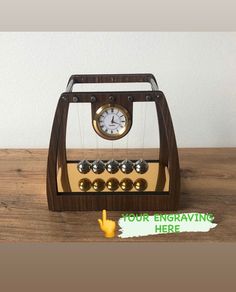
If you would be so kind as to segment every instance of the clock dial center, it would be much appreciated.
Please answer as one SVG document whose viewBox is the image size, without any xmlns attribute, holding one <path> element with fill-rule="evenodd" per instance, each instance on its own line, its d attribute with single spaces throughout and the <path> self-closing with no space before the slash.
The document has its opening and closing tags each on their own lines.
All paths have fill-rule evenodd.
<svg viewBox="0 0 236 292">
<path fill-rule="evenodd" d="M 124 118 L 123 114 L 122 114 L 118 111 L 119 112 L 115 113 L 110 110 L 108 110 L 103 113 L 100 120 L 100 124 L 101 128 L 105 131 L 107 131 L 112 134 L 113 132 L 114 131 L 119 132 L 120 129 L 124 127 L 125 119 L 122 119 L 122 117 Z"/>
</svg>

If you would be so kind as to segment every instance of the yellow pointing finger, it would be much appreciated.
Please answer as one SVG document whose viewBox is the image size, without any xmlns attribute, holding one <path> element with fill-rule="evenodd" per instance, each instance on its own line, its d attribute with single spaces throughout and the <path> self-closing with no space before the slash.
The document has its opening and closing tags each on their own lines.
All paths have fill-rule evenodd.
<svg viewBox="0 0 236 292">
<path fill-rule="evenodd" d="M 115 231 L 116 225 L 115 221 L 111 220 L 107 220 L 107 217 L 106 210 L 102 210 L 102 219 L 98 219 L 98 221 L 100 228 L 104 233 L 104 236 L 107 238 L 111 238 L 115 236 Z"/>
<path fill-rule="evenodd" d="M 102 217 L 103 223 L 106 222 L 107 219 L 106 210 L 103 210 L 102 213 Z"/>
</svg>

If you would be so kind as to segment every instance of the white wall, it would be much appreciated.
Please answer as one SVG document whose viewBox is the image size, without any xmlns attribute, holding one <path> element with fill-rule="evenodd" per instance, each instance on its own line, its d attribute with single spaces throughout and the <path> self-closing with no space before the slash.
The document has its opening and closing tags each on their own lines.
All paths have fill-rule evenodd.
<svg viewBox="0 0 236 292">
<path fill-rule="evenodd" d="M 60 94 L 64 89 L 70 74 L 95 73 L 136 73 L 149 72 L 155 74 L 161 90 L 166 94 L 173 119 L 178 145 L 182 147 L 236 146 L 236 33 L 181 33 L 156 32 L 124 33 L 94 33 L 85 32 L 73 33 L 7 33 L 0 33 L 0 148 L 31 147 L 47 147 L 49 140 L 54 111 Z M 137 108 L 137 122 L 136 128 L 132 130 L 132 138 L 129 147 L 142 144 L 142 137 L 136 138 L 139 125 L 138 118 L 142 113 L 142 109 Z M 71 133 L 69 146 L 75 146 L 79 139 L 77 120 L 72 121 L 73 127 Z M 146 126 L 145 141 L 145 147 L 153 146 L 152 133 L 153 127 Z M 86 147 L 96 147 L 94 138 L 87 137 L 83 139 Z M 99 140 L 99 146 L 106 146 L 106 142 Z M 85 131 L 92 131 L 89 124 Z"/>
</svg>

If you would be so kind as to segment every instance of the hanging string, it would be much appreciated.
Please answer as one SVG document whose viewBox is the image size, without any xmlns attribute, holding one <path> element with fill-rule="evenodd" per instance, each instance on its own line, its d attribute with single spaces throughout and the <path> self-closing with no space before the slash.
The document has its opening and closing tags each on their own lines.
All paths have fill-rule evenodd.
<svg viewBox="0 0 236 292">
<path fill-rule="evenodd" d="M 83 151 L 83 156 L 85 160 L 84 145 L 84 141 L 83 137 L 82 128 L 80 122 L 80 116 L 79 105 L 77 102 L 76 107 L 77 116 L 79 127 L 76 129 L 78 129 L 80 141 L 81 141 L 81 148 Z"/>
<path fill-rule="evenodd" d="M 140 158 L 143 159 L 144 159 L 144 152 L 145 139 L 146 123 L 146 119 L 147 107 L 147 103 L 146 101 L 144 107 L 144 111 L 143 126 L 143 133 L 142 148 L 142 155 L 143 157 Z"/>
<path fill-rule="evenodd" d="M 128 160 L 129 152 L 129 138 L 128 140 L 129 135 L 126 135 L 126 160 Z"/>
<path fill-rule="evenodd" d="M 156 141 L 157 139 L 156 144 L 157 144 L 156 149 L 157 150 L 156 153 L 157 151 L 156 155 L 156 159 L 159 160 L 160 156 L 160 128 L 159 130 L 160 125 L 158 120 L 158 116 L 159 114 L 154 115 L 156 116 L 156 123 L 158 126 L 158 135 L 156 137 Z M 154 86 L 153 90 L 158 90 L 158 85 L 156 86 Z M 155 105 L 155 113 L 156 111 L 156 103 Z M 158 146 L 159 144 L 159 148 Z"/>
<path fill-rule="evenodd" d="M 99 139 L 98 141 L 99 138 L 97 134 L 95 134 L 96 138 L 96 151 L 95 149 L 96 156 L 96 160 L 100 160 L 101 157 L 99 147 Z"/>
<path fill-rule="evenodd" d="M 113 152 L 114 148 L 113 150 L 114 144 L 112 139 L 112 161 L 114 158 L 114 150 Z"/>
<path fill-rule="evenodd" d="M 155 80 L 152 80 L 151 83 L 151 87 L 152 91 L 158 91 L 159 89 L 158 85 Z M 157 139 L 157 145 L 159 144 L 159 150 L 158 147 L 156 147 L 156 152 L 157 158 L 159 161 L 159 156 L 160 152 L 159 154 L 160 144 L 160 131 L 158 131 L 159 133 L 159 142 L 158 140 L 158 136 Z M 160 126 L 160 125 L 158 121 L 158 115 L 156 115 L 156 119 L 155 121 L 158 126 L 159 128 Z"/>
</svg>

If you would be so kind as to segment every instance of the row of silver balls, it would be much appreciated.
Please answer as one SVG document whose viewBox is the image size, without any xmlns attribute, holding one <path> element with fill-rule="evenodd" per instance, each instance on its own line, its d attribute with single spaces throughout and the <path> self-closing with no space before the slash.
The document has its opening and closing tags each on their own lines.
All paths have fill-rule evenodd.
<svg viewBox="0 0 236 292">
<path fill-rule="evenodd" d="M 148 164 L 145 160 L 141 159 L 137 161 L 134 163 L 130 160 L 125 159 L 125 160 L 120 163 L 113 159 L 105 163 L 101 160 L 97 160 L 91 163 L 87 160 L 83 160 L 78 163 L 77 168 L 80 173 L 85 174 L 89 172 L 91 170 L 96 174 L 100 174 L 104 172 L 105 170 L 110 173 L 113 174 L 121 170 L 123 173 L 128 174 L 135 170 L 137 173 L 142 174 L 148 171 Z"/>
</svg>

